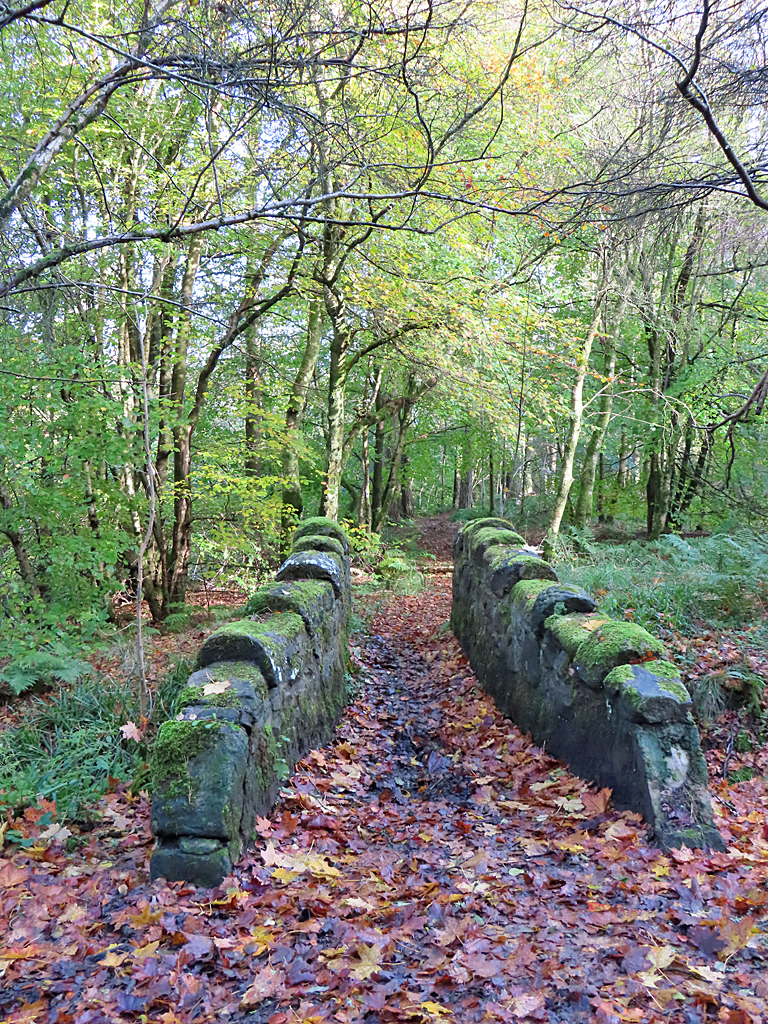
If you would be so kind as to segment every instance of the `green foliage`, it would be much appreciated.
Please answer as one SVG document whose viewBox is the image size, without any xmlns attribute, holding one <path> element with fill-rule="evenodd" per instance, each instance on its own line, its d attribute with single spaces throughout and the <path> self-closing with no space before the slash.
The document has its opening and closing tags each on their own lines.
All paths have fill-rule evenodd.
<svg viewBox="0 0 768 1024">
<path fill-rule="evenodd" d="M 768 540 L 744 531 L 735 536 L 720 534 L 688 541 L 672 535 L 652 543 L 634 541 L 624 545 L 594 544 L 588 556 L 558 562 L 558 572 L 563 581 L 582 586 L 599 599 L 601 612 L 622 619 L 628 609 L 632 620 L 652 630 L 660 625 L 688 632 L 703 624 L 749 624 L 762 613 L 768 593 Z"/>
<path fill-rule="evenodd" d="M 186 686 L 189 678 L 195 669 L 194 658 L 177 657 L 158 684 L 152 716 L 153 723 L 158 725 L 172 715 L 176 699 L 179 694 Z"/>
<path fill-rule="evenodd" d="M 451 516 L 451 521 L 461 523 L 471 521 L 476 519 L 485 518 L 489 515 L 489 511 L 487 507 L 473 507 L 475 508 L 458 509 L 454 510 Z"/>
<path fill-rule="evenodd" d="M 6 685 L 17 696 L 38 685 L 49 686 L 55 683 L 74 684 L 82 677 L 89 675 L 92 671 L 88 663 L 73 658 L 62 644 L 56 644 L 54 650 L 35 651 L 12 660 L 6 664 L 0 673 L 0 682 Z"/>
<path fill-rule="evenodd" d="M 364 528 L 355 526 L 347 519 L 343 524 L 347 533 L 350 544 L 350 552 L 353 563 L 368 570 L 372 570 L 381 559 L 383 548 L 380 534 L 368 531 Z"/>
<path fill-rule="evenodd" d="M 420 593 L 424 587 L 424 577 L 408 554 L 400 548 L 394 546 L 387 549 L 386 553 L 380 561 L 376 569 L 376 577 L 396 594 L 409 595 Z"/>
<path fill-rule="evenodd" d="M 21 727 L 0 731 L 0 808 L 5 806 L 14 811 L 35 803 L 40 797 L 56 801 L 58 820 L 79 816 L 86 805 L 94 802 L 107 790 L 110 778 L 131 779 L 142 763 L 142 752 L 133 740 L 124 740 L 119 732 L 120 726 L 131 720 L 139 720 L 132 683 L 110 683 L 106 687 L 103 680 L 90 678 L 69 689 L 62 688 L 52 701 L 35 700 L 25 712 Z"/>
</svg>

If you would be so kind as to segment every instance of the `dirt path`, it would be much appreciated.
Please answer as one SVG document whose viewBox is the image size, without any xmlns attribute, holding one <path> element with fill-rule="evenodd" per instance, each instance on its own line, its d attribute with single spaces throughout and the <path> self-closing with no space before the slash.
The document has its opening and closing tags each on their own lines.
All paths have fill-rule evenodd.
<svg viewBox="0 0 768 1024">
<path fill-rule="evenodd" d="M 336 743 L 303 761 L 269 820 L 260 820 L 256 846 L 219 890 L 198 892 L 184 884 L 148 883 L 148 806 L 119 792 L 107 801 L 113 827 L 76 856 L 41 848 L 0 861 L 0 920 L 7 944 L 0 951 L 0 1019 L 16 1024 L 87 1024 L 122 1020 L 182 1024 L 218 1020 L 264 1024 L 335 1022 L 615 1021 L 746 1022 L 768 1018 L 763 915 L 768 899 L 763 783 L 754 782 L 723 790 L 720 821 L 731 849 L 727 855 L 682 851 L 666 857 L 646 844 L 640 820 L 610 811 L 606 793 L 594 794 L 504 720 L 481 692 L 449 631 L 450 577 L 438 572 L 419 596 L 395 598 L 374 620 L 359 652 L 358 697 L 344 717 Z"/>
</svg>

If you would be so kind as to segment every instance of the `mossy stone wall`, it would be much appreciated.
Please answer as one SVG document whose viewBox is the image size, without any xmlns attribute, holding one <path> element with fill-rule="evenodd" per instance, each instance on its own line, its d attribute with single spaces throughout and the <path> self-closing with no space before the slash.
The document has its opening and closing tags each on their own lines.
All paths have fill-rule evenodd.
<svg viewBox="0 0 768 1024">
<path fill-rule="evenodd" d="M 259 589 L 247 602 L 243 619 L 216 630 L 201 647 L 196 670 L 175 701 L 176 718 L 161 725 L 151 764 L 153 785 L 152 828 L 159 842 L 151 860 L 151 876 L 188 881 L 201 886 L 216 886 L 231 872 L 233 864 L 255 837 L 256 818 L 269 812 L 287 775 L 309 750 L 328 742 L 345 707 L 348 652 L 349 582 L 348 540 L 337 523 L 315 519 L 296 531 L 297 547 L 271 583 Z"/>
<path fill-rule="evenodd" d="M 452 627 L 484 688 L 493 696 L 502 712 L 584 778 L 612 789 L 615 806 L 639 811 L 653 827 L 656 841 L 663 849 L 683 845 L 723 849 L 723 841 L 714 824 L 705 763 L 690 709 L 690 699 L 675 666 L 664 660 L 664 645 L 636 624 L 616 621 L 600 615 L 593 599 L 581 589 L 559 585 L 554 569 L 530 549 L 521 548 L 513 528 L 500 519 L 474 520 L 458 533 L 454 549 Z"/>
</svg>

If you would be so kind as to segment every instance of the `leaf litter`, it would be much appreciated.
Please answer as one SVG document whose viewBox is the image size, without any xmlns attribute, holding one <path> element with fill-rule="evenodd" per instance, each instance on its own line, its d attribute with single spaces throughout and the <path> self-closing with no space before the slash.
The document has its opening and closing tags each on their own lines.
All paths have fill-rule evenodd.
<svg viewBox="0 0 768 1024">
<path fill-rule="evenodd" d="M 101 803 L 100 821 L 77 852 L 68 853 L 51 828 L 51 807 L 18 823 L 35 845 L 0 849 L 0 1015 L 9 1024 L 82 1024 L 118 1020 L 182 1024 L 217 1020 L 271 1024 L 294 1022 L 518 1022 L 720 1021 L 739 1024 L 762 1020 L 768 1012 L 766 922 L 768 859 L 765 783 L 714 786 L 716 818 L 729 847 L 726 854 L 683 849 L 664 854 L 650 846 L 640 816 L 613 811 L 609 791 L 590 788 L 502 717 L 478 686 L 466 659 L 444 626 L 450 611 L 450 579 L 437 572 L 418 597 L 401 597 L 379 610 L 359 648 L 361 697 L 347 710 L 335 743 L 301 762 L 270 817 L 257 820 L 257 843 L 218 890 L 198 890 L 185 883 L 148 882 L 149 800 L 118 785 Z"/>
</svg>

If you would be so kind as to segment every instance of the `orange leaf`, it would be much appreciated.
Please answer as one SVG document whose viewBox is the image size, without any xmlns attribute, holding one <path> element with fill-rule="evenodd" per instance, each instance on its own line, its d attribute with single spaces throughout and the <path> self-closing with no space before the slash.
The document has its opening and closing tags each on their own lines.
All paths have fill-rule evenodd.
<svg viewBox="0 0 768 1024">
<path fill-rule="evenodd" d="M 595 816 L 605 812 L 608 806 L 612 793 L 612 789 L 605 787 L 595 794 L 585 790 L 581 794 L 581 800 L 587 812 Z"/>
</svg>

